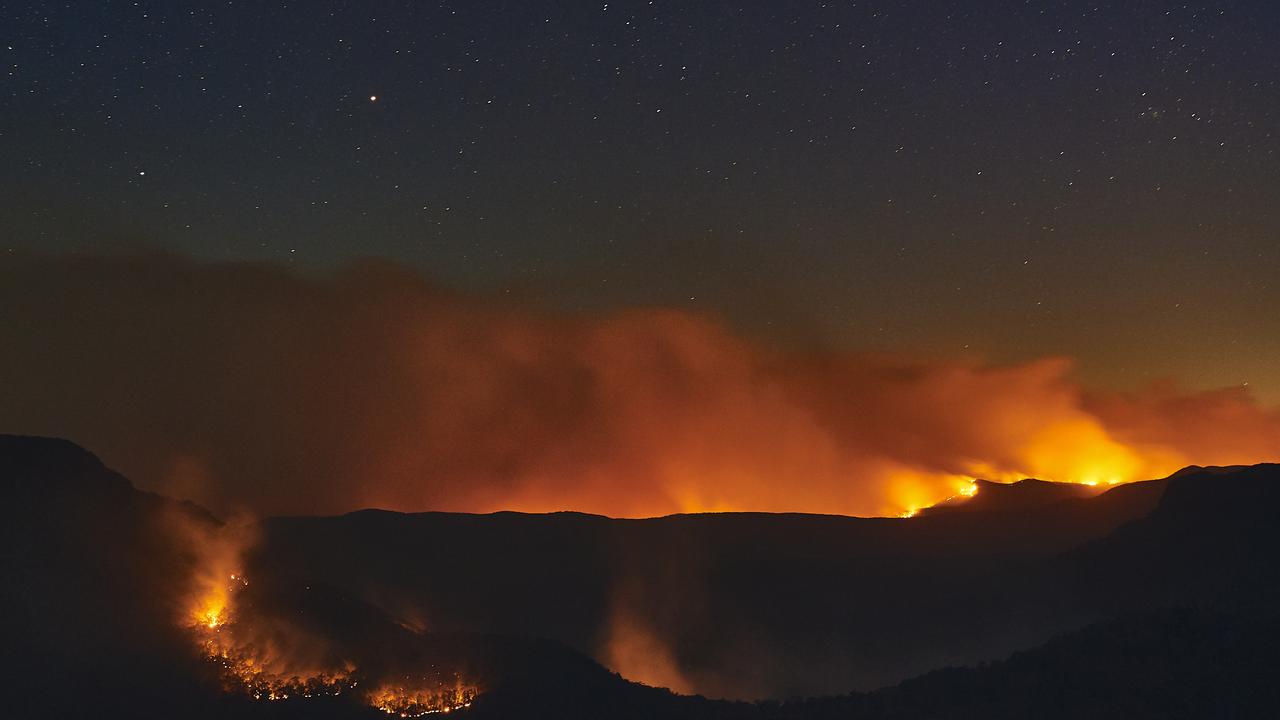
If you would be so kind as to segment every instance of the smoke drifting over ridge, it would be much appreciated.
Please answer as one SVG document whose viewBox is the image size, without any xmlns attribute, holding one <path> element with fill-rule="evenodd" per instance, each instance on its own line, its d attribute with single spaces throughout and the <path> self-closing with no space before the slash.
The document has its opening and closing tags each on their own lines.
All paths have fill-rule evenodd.
<svg viewBox="0 0 1280 720">
<path fill-rule="evenodd" d="M 601 315 L 560 315 L 443 291 L 413 272 L 381 261 L 353 264 L 330 276 L 313 277 L 262 264 L 204 264 L 177 258 L 8 258 L 0 262 L 0 330 L 8 346 L 0 356 L 0 431 L 73 437 L 142 485 L 222 508 L 247 507 L 262 513 L 333 513 L 368 506 L 405 510 L 579 510 L 621 517 L 707 510 L 799 511 L 891 516 L 947 498 L 974 476 L 1008 479 L 1024 476 L 1101 484 L 1162 476 L 1186 464 L 1229 464 L 1280 460 L 1280 412 L 1258 406 L 1243 389 L 1183 393 L 1169 383 L 1126 394 L 1086 392 L 1071 379 L 1071 361 L 1054 357 L 1008 367 L 852 353 L 800 354 L 752 343 L 710 317 L 669 309 L 636 309 Z"/>
</svg>

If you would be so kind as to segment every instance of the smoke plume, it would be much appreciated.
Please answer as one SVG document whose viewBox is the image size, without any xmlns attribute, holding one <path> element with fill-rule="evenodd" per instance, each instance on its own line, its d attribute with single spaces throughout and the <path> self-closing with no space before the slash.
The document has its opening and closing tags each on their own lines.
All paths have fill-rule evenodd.
<svg viewBox="0 0 1280 720">
<path fill-rule="evenodd" d="M 1070 359 L 1052 358 L 1006 366 L 849 353 L 804 354 L 749 341 L 712 317 L 672 309 L 642 308 L 593 315 L 553 313 L 491 298 L 449 293 L 399 265 L 368 260 L 319 277 L 263 264 L 208 264 L 167 256 L 7 259 L 0 263 L 0 330 L 8 345 L 0 357 L 0 430 L 72 437 L 143 486 L 203 502 L 218 510 L 243 506 L 260 513 L 335 513 L 368 506 L 405 510 L 579 510 L 625 517 L 708 510 L 804 511 L 869 515 L 898 514 L 951 496 L 973 476 L 1008 479 L 1024 476 L 1100 484 L 1162 476 L 1183 465 L 1280 461 L 1280 412 L 1258 406 L 1243 389 L 1184 393 L 1168 382 L 1125 394 L 1085 392 L 1073 379 Z"/>
</svg>

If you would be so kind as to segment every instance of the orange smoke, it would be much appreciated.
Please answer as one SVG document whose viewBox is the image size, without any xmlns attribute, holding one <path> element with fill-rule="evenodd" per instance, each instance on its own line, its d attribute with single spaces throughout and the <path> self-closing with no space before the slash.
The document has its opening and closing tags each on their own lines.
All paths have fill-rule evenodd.
<svg viewBox="0 0 1280 720">
<path fill-rule="evenodd" d="M 344 656 L 337 641 L 263 608 L 263 598 L 245 601 L 250 582 L 241 569 L 257 534 L 254 526 L 246 521 L 226 526 L 181 513 L 170 516 L 173 541 L 192 562 L 187 595 L 182 600 L 177 625 L 189 633 L 195 650 L 218 668 L 226 691 L 242 693 L 260 701 L 281 701 L 347 694 L 370 682 L 376 686 L 362 697 L 368 705 L 401 718 L 419 717 L 468 707 L 480 693 L 476 685 L 455 674 L 450 677 L 438 667 L 428 672 L 389 672 L 376 661 L 371 669 Z"/>
<path fill-rule="evenodd" d="M 638 613 L 622 604 L 616 603 L 605 629 L 607 634 L 603 648 L 603 661 L 609 668 L 630 680 L 654 687 L 663 687 L 678 693 L 689 694 L 695 692 L 692 683 L 684 676 L 671 649 L 660 633 L 655 629 Z"/>
<path fill-rule="evenodd" d="M 1072 362 L 1058 357 L 1005 366 L 851 353 L 797 353 L 749 341 L 713 318 L 678 310 L 640 309 L 600 315 L 566 315 L 442 291 L 412 272 L 386 263 L 364 263 L 320 279 L 262 265 L 217 265 L 153 258 L 11 260 L 0 268 L 0 332 L 13 340 L 0 358 L 0 375 L 12 392 L 0 409 L 0 428 L 76 438 L 145 486 L 171 490 L 219 509 L 245 505 L 263 513 L 335 513 L 369 505 L 402 510 L 579 510 L 617 516 L 645 516 L 704 510 L 796 511 L 897 516 L 954 495 L 974 477 L 1012 479 L 1024 476 L 1102 484 L 1163 476 L 1186 464 L 1280 461 L 1280 417 L 1239 390 L 1189 394 L 1165 383 L 1128 394 L 1087 393 L 1072 379 Z"/>
<path fill-rule="evenodd" d="M 197 628 L 214 634 L 232 621 L 235 596 L 238 590 L 247 585 L 242 568 L 242 556 L 253 543 L 255 535 L 254 525 L 244 522 L 223 526 L 210 521 L 198 521 L 183 515 L 175 514 L 169 518 L 174 540 L 192 559 L 193 569 L 186 597 L 179 605 L 181 617 L 177 619 L 180 626 Z"/>
<path fill-rule="evenodd" d="M 324 654 L 306 646 L 325 646 L 324 641 L 305 637 L 295 629 L 266 619 L 244 607 L 240 597 L 250 583 L 243 570 L 245 556 L 256 539 L 256 526 L 246 521 L 225 525 L 181 519 L 174 526 L 174 538 L 191 558 L 193 570 L 178 625 L 189 631 L 202 654 L 220 667 L 228 689 L 242 691 L 257 699 L 278 700 L 321 694 L 335 694 L 349 687 L 354 666 L 347 662 L 325 663 L 303 658 L 316 657 Z"/>
</svg>

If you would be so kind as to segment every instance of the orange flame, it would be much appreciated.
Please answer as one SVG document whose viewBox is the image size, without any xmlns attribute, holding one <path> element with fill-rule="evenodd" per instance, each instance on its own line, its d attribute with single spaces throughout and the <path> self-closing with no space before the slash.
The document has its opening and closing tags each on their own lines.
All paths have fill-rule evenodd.
<svg viewBox="0 0 1280 720">
<path fill-rule="evenodd" d="M 0 353 L 10 376 L 34 378 L 16 391 L 36 393 L 24 401 L 0 404 L 0 421 L 86 440 L 141 485 L 178 491 L 214 509 L 247 505 L 267 514 L 331 514 L 369 506 L 409 511 L 575 510 L 625 517 L 717 510 L 794 511 L 892 517 L 954 495 L 957 475 L 1005 481 L 1029 477 L 1100 485 L 1164 476 L 1184 465 L 1280 461 L 1280 412 L 1258 402 L 1245 387 L 1193 392 L 1163 383 L 1127 393 L 1089 391 L 1080 384 L 1069 358 L 1053 357 L 997 366 L 966 358 L 919 358 L 762 344 L 709 316 L 662 307 L 567 315 L 442 291 L 409 269 L 376 263 L 345 268 L 330 277 L 302 276 L 274 266 L 204 264 L 170 257 L 33 261 L 12 277 L 31 285 L 13 297 L 57 296 L 62 303 L 26 304 L 18 325 L 42 330 L 17 353 Z M 61 376 L 48 357 L 97 357 L 81 368 L 83 393 L 40 394 Z M 115 335 L 61 320 L 69 316 L 150 330 L 128 342 L 101 342 Z M 131 403 L 137 422 L 122 426 L 109 411 L 121 386 L 135 388 Z M 136 288 L 104 305 L 94 287 Z M 184 432 L 171 432 L 167 418 L 183 417 Z"/>
<path fill-rule="evenodd" d="M 388 714 L 403 718 L 411 718 L 440 713 L 447 713 L 469 707 L 478 694 L 477 687 L 464 683 L 459 676 L 452 684 L 435 684 L 427 683 L 411 687 L 403 684 L 390 684 L 382 685 L 370 692 L 367 698 L 368 704 Z"/>
<path fill-rule="evenodd" d="M 308 663 L 300 659 L 302 653 L 287 646 L 287 632 L 262 633 L 256 626 L 262 621 L 240 606 L 238 598 L 250 582 L 238 568 L 253 536 L 244 526 L 219 527 L 183 525 L 198 557 L 199 566 L 192 579 L 192 590 L 182 624 L 190 630 L 203 657 L 219 667 L 228 690 L 244 693 L 257 700 L 270 701 L 341 695 L 355 689 L 361 682 L 357 665 L 352 661 Z M 401 717 L 412 717 L 467 708 L 479 693 L 476 687 L 457 677 L 450 683 L 423 681 L 413 687 L 403 683 L 383 685 L 365 697 L 371 706 Z"/>
</svg>

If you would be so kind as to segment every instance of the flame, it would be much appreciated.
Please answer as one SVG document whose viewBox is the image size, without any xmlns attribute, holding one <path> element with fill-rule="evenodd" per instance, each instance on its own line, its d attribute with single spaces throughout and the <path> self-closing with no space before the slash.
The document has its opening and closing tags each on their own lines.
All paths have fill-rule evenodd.
<svg viewBox="0 0 1280 720">
<path fill-rule="evenodd" d="M 239 569 L 228 571 L 227 567 L 236 565 L 247 544 L 244 535 L 224 528 L 220 531 L 195 530 L 198 541 L 196 547 L 206 565 L 195 573 L 190 604 L 184 621 L 204 657 L 219 668 L 227 690 L 241 692 L 257 700 L 270 701 L 341 695 L 358 688 L 361 678 L 356 663 L 346 660 L 336 663 L 321 663 L 319 667 L 309 667 L 287 650 L 275 647 L 282 640 L 259 641 L 255 626 L 259 620 L 238 602 L 239 597 L 250 582 Z M 425 680 L 413 687 L 402 684 L 384 684 L 364 698 L 371 706 L 400 717 L 413 717 L 468 708 L 479 693 L 477 687 L 456 676 L 451 683 L 430 683 Z"/>
<path fill-rule="evenodd" d="M 922 510 L 959 497 L 971 497 L 979 491 L 975 476 L 956 474 L 941 474 L 915 470 L 900 470 L 890 475 L 886 482 L 886 493 L 892 501 L 879 513 L 885 517 L 910 518 L 917 516 Z"/>
<path fill-rule="evenodd" d="M 211 584 L 202 600 L 197 606 L 194 614 L 197 624 L 202 625 L 208 629 L 217 629 L 227 624 L 231 594 L 238 585 L 242 586 L 247 585 L 247 580 L 236 574 L 230 574 L 228 584 Z"/>
<path fill-rule="evenodd" d="M 47 434 L 84 438 L 140 485 L 191 499 L 213 509 L 248 506 L 269 514 L 335 514 L 363 507 L 471 512 L 572 510 L 624 517 L 647 517 L 700 509 L 894 516 L 955 494 L 954 474 L 1008 482 L 1026 477 L 1103 485 L 1160 477 L 1186 466 L 1280 461 L 1280 409 L 1264 405 L 1245 387 L 1199 392 L 1164 383 L 1125 392 L 1084 388 L 1067 357 L 1047 357 L 1004 366 L 970 358 L 923 358 L 763 343 L 710 316 L 660 306 L 568 315 L 494 298 L 446 292 L 407 267 L 364 263 L 321 276 L 250 264 L 209 264 L 167 256 L 140 258 L 19 258 L 0 284 L 0 324 L 25 340 L 0 356 L 4 376 L 34 379 L 15 389 L 19 401 L 0 403 L 0 425 L 44 428 Z M 98 358 L 75 367 L 83 393 L 45 393 L 68 373 L 48 357 Z M 134 423 L 116 422 L 112 392 L 123 385 L 134 389 Z M 184 433 L 169 432 L 171 417 L 183 417 Z M 104 303 L 103 288 L 130 287 Z M 142 335 L 102 332 L 127 325 Z"/>
<path fill-rule="evenodd" d="M 959 498 L 971 498 L 978 494 L 979 486 L 975 478 L 969 477 L 957 477 L 950 480 L 955 488 L 953 493 L 936 501 L 932 501 L 923 506 L 915 505 L 908 506 L 897 514 L 898 518 L 909 519 L 917 516 L 925 508 L 955 500 Z"/>
<path fill-rule="evenodd" d="M 401 684 L 389 684 L 381 685 L 367 695 L 368 704 L 388 714 L 403 718 L 421 717 L 429 714 L 446 713 L 470 707 L 478 693 L 477 688 L 464 682 L 460 677 L 455 677 L 453 684 L 434 684 L 428 683 L 412 687 Z"/>
<path fill-rule="evenodd" d="M 182 521 L 178 526 L 179 535 L 191 545 L 197 558 L 197 568 L 186 605 L 185 625 L 196 626 L 208 630 L 217 630 L 230 622 L 234 593 L 249 584 L 239 569 L 241 554 L 252 539 L 246 525 L 221 528 L 205 527 Z"/>
<path fill-rule="evenodd" d="M 204 656 L 222 669 L 224 679 L 231 688 L 242 690 L 255 699 L 271 701 L 320 695 L 338 695 L 355 685 L 353 674 L 355 667 L 349 663 L 335 669 L 301 670 L 282 661 L 264 649 L 245 639 L 238 626 L 241 620 L 233 611 L 237 594 L 250 584 L 241 573 L 229 573 L 222 583 L 206 588 L 206 593 L 194 612 L 195 620 L 192 626 Z"/>
<path fill-rule="evenodd" d="M 350 664 L 331 670 L 300 671 L 293 668 L 273 669 L 275 663 L 255 657 L 252 647 L 242 647 L 234 642 L 226 642 L 221 637 L 207 640 L 204 645 L 205 657 L 219 666 L 230 689 L 242 691 L 257 700 L 274 701 L 321 696 L 337 696 L 359 684 L 354 675 L 355 666 Z"/>
</svg>

